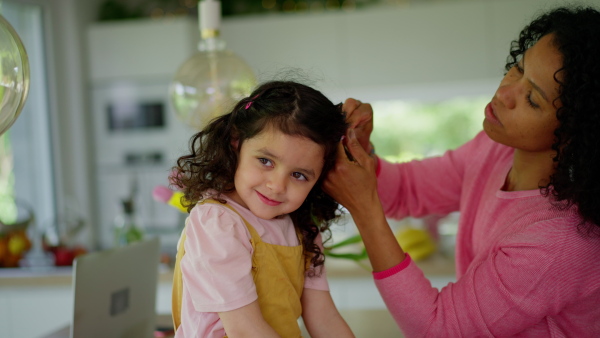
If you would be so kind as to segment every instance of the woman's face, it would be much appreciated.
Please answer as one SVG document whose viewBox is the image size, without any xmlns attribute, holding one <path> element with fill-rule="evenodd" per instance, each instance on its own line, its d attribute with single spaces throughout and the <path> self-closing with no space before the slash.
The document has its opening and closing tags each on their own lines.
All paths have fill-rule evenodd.
<svg viewBox="0 0 600 338">
<path fill-rule="evenodd" d="M 554 78 L 554 74 L 562 67 L 562 56 L 554 45 L 552 35 L 545 35 L 536 44 L 526 51 L 523 57 L 517 65 L 509 70 L 502 80 L 492 100 L 485 109 L 484 129 L 488 136 L 495 141 L 514 148 L 530 152 L 552 152 L 551 146 L 554 142 L 554 132 L 559 125 L 555 112 L 561 103 L 555 101 L 559 93 L 559 85 Z"/>
</svg>

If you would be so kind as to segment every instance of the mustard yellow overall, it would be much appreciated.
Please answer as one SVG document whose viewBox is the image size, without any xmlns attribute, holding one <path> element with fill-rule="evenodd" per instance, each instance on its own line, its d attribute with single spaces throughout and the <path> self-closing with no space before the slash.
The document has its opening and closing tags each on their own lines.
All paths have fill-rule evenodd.
<svg viewBox="0 0 600 338">
<path fill-rule="evenodd" d="M 291 247 L 271 244 L 263 242 L 254 228 L 242 217 L 251 235 L 251 242 L 254 252 L 252 258 L 252 273 L 258 296 L 259 305 L 263 316 L 272 328 L 282 337 L 302 337 L 297 321 L 302 312 L 300 301 L 304 284 L 305 263 L 303 253 L 302 245 Z M 175 330 L 179 327 L 181 320 L 181 308 L 183 288 L 183 282 L 180 267 L 180 263 L 184 253 L 184 242 L 186 237 L 184 229 L 177 251 L 172 292 L 172 313 Z M 229 205 L 213 200 L 206 200 L 201 203 L 221 204 L 237 213 L 235 209 Z"/>
</svg>

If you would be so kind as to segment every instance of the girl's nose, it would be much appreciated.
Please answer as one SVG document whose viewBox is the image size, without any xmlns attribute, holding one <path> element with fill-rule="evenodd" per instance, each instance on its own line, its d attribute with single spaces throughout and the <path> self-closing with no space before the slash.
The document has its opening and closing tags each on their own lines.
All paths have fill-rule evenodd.
<svg viewBox="0 0 600 338">
<path fill-rule="evenodd" d="M 267 188 L 268 188 L 274 193 L 280 193 L 284 191 L 285 191 L 285 175 L 278 174 L 276 173 L 272 173 L 274 174 L 270 175 L 267 181 Z"/>
</svg>

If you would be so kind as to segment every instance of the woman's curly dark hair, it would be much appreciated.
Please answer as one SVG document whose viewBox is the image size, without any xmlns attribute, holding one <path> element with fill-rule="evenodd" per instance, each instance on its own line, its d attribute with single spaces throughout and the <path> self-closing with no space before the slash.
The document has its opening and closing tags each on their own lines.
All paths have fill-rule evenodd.
<svg viewBox="0 0 600 338">
<path fill-rule="evenodd" d="M 559 7 L 539 16 L 521 31 L 519 39 L 512 42 L 510 54 L 506 66 L 507 71 L 516 64 L 528 48 L 534 45 L 541 37 L 551 34 L 555 45 L 563 57 L 563 65 L 553 76 L 559 84 L 558 108 L 556 114 L 560 125 L 555 131 L 555 142 L 552 148 L 557 152 L 554 158 L 555 170 L 548 185 L 541 188 L 544 194 L 554 197 L 555 204 L 565 207 L 576 206 L 587 229 L 593 233 L 600 234 L 600 181 L 598 177 L 600 170 L 600 137 L 597 133 L 600 129 L 600 12 L 590 7 Z"/>
<path fill-rule="evenodd" d="M 213 190 L 220 194 L 235 191 L 234 178 L 238 162 L 238 153 L 245 141 L 258 135 L 267 127 L 274 127 L 288 135 L 305 137 L 324 147 L 324 166 L 320 176 L 300 208 L 289 214 L 294 225 L 302 235 L 302 243 L 305 257 L 315 268 L 324 264 L 324 255 L 314 241 L 320 232 L 327 232 L 331 224 L 340 214 L 340 205 L 322 190 L 321 184 L 328 171 L 333 167 L 338 144 L 347 127 L 340 103 L 335 105 L 320 92 L 305 85 L 290 81 L 273 81 L 262 84 L 248 97 L 237 103 L 232 111 L 215 119 L 202 130 L 192 137 L 189 144 L 191 153 L 179 158 L 171 176 L 171 184 L 181 189 L 184 194 L 183 203 L 190 211 L 196 203 L 204 199 L 206 191 Z M 238 141 L 237 148 L 232 145 L 233 139 Z"/>
</svg>

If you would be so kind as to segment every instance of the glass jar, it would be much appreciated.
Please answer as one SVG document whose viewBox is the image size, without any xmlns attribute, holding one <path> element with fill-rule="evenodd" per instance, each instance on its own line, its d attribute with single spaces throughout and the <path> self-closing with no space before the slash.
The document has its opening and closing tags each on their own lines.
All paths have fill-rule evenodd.
<svg viewBox="0 0 600 338">
<path fill-rule="evenodd" d="M 143 232 L 138 223 L 135 211 L 134 203 L 133 199 L 127 199 L 122 201 L 122 213 L 115 217 L 114 226 L 114 231 L 115 239 L 114 243 L 115 247 L 121 247 L 140 240 L 143 239 Z"/>
</svg>

